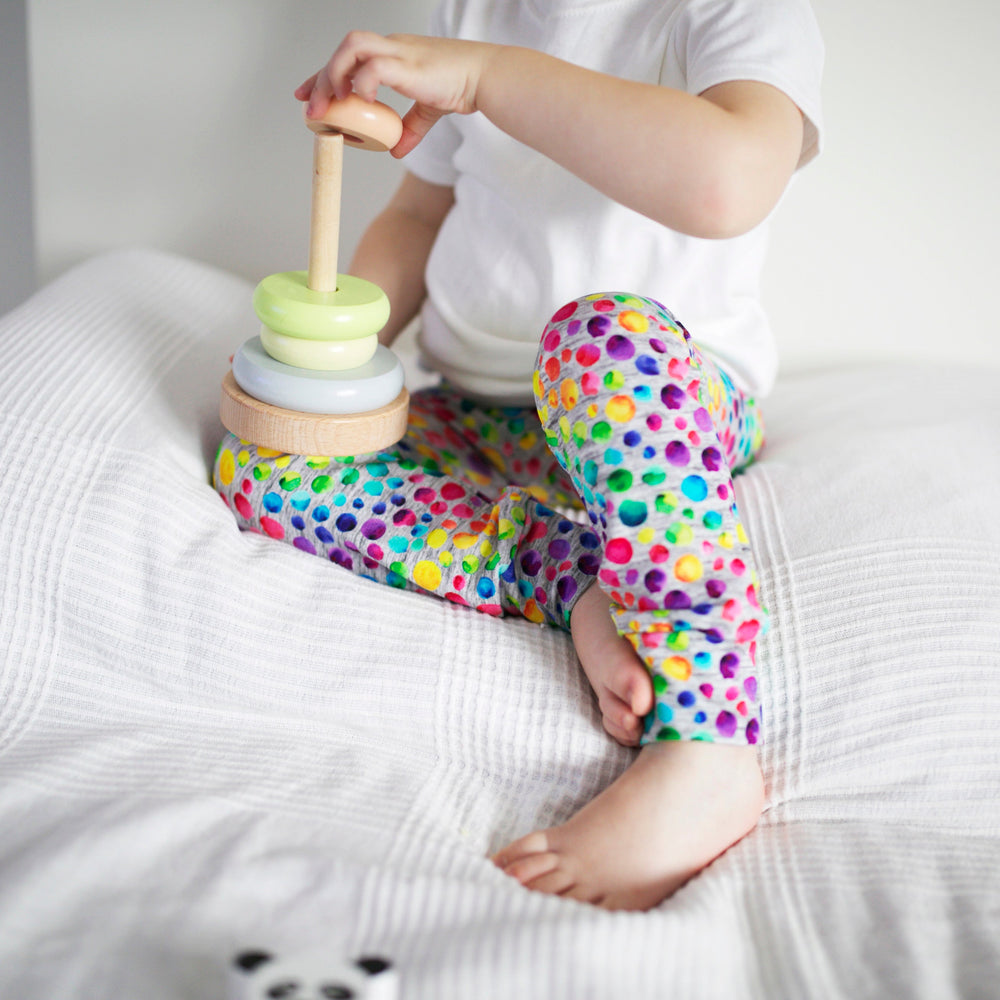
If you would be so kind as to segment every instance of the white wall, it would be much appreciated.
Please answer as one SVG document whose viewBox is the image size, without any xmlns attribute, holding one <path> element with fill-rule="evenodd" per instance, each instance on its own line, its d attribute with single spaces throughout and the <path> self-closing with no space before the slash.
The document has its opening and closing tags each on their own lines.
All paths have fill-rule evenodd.
<svg viewBox="0 0 1000 1000">
<path fill-rule="evenodd" d="M 306 263 L 311 142 L 290 91 L 326 58 L 349 27 L 418 32 L 423 28 L 434 0 L 223 0 L 141 4 L 128 0 L 31 0 L 30 15 L 39 268 L 43 280 L 101 249 L 144 243 L 186 254 L 254 278 Z M 983 0 L 813 0 L 827 43 L 825 155 L 799 177 L 777 214 L 765 291 L 788 371 L 863 356 L 959 359 L 968 353 L 1000 367 L 1000 340 L 994 318 L 995 236 L 1000 230 L 1000 129 L 1000 71 L 994 50 L 1000 37 L 1000 6 Z M 386 156 L 357 152 L 346 156 L 341 259 L 348 259 L 365 223 L 395 184 L 400 165 Z"/>
<path fill-rule="evenodd" d="M 1000 330 L 995 303 L 998 275 L 996 243 L 1000 228 L 1000 5 L 986 0 L 813 0 L 827 46 L 824 98 L 827 128 L 825 153 L 800 175 L 777 215 L 764 291 L 779 338 L 786 370 L 867 354 L 881 358 L 917 357 L 958 361 L 966 356 L 1000 366 Z"/>
<path fill-rule="evenodd" d="M 0 0 L 0 315 L 15 306 L 34 291 L 36 281 L 34 235 L 32 220 L 32 179 L 29 123 L 27 23 L 25 0 Z"/>
<path fill-rule="evenodd" d="M 270 272 L 305 266 L 307 256 L 312 140 L 291 91 L 325 61 L 350 27 L 419 32 L 425 29 L 433 0 L 295 0 L 174 0 L 147 4 L 126 0 L 31 0 L 30 15 L 40 270 L 43 280 L 101 249 L 140 243 L 180 252 L 256 279 Z M 388 156 L 357 152 L 345 157 L 341 254 L 346 259 L 379 201 L 394 187 L 401 167 Z M 401 109 L 407 105 L 386 94 L 383 99 Z"/>
</svg>

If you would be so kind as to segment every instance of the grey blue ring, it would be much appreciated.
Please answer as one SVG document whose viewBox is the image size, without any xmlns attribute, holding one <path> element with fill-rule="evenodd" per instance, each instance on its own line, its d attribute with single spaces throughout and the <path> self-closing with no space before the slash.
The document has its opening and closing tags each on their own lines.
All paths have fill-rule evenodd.
<svg viewBox="0 0 1000 1000">
<path fill-rule="evenodd" d="M 296 411 L 320 414 L 350 414 L 368 412 L 389 404 L 398 396 L 404 385 L 404 370 L 399 360 L 391 350 L 380 344 L 371 360 L 360 366 L 344 371 L 319 371 L 290 366 L 276 360 L 266 353 L 258 336 L 244 342 L 234 356 L 232 368 L 235 381 L 245 392 L 264 403 Z"/>
</svg>

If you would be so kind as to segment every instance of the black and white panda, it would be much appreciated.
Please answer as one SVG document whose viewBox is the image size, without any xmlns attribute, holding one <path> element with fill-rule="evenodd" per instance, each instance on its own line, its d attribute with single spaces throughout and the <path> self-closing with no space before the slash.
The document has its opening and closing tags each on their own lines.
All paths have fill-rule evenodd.
<svg viewBox="0 0 1000 1000">
<path fill-rule="evenodd" d="M 334 960 L 328 951 L 315 951 L 279 958 L 263 951 L 242 951 L 233 959 L 230 975 L 230 1000 L 396 1000 L 398 993 L 398 978 L 390 962 L 381 957 L 364 956 L 354 960 Z"/>
</svg>

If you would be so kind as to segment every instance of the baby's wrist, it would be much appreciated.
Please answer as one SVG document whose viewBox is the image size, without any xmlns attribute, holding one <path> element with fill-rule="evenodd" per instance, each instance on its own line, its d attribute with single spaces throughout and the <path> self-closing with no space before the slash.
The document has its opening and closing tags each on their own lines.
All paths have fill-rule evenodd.
<svg viewBox="0 0 1000 1000">
<path fill-rule="evenodd" d="M 507 88 L 506 82 L 511 71 L 511 65 L 516 59 L 517 47 L 490 43 L 476 43 L 482 50 L 479 56 L 479 73 L 474 94 L 474 110 L 481 111 L 488 117 L 492 117 L 489 109 L 504 101 Z"/>
</svg>

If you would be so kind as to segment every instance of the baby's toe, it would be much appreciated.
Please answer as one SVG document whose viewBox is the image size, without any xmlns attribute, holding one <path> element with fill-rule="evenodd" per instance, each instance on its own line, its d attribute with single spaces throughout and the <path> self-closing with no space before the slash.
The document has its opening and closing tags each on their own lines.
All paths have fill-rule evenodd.
<svg viewBox="0 0 1000 1000">
<path fill-rule="evenodd" d="M 517 860 L 533 855 L 546 854 L 549 850 L 548 840 L 545 831 L 536 831 L 506 845 L 491 858 L 496 867 L 504 869 Z"/>
<path fill-rule="evenodd" d="M 644 716 L 652 710 L 654 703 L 654 696 L 651 679 L 647 670 L 638 660 L 633 660 L 619 669 L 615 676 L 615 685 L 612 690 L 631 710 L 637 716 Z"/>
<path fill-rule="evenodd" d="M 535 879 L 528 883 L 523 883 L 525 887 L 538 892 L 554 895 L 567 895 L 576 887 L 576 882 L 572 874 L 563 867 L 558 867 L 557 869 Z"/>
<path fill-rule="evenodd" d="M 538 879 L 556 872 L 560 864 L 560 858 L 557 854 L 550 852 L 530 855 L 518 859 L 505 866 L 503 870 L 508 875 L 514 878 L 523 885 L 535 888 L 534 884 Z"/>
<path fill-rule="evenodd" d="M 631 747 L 637 746 L 641 737 L 642 727 L 640 722 L 633 717 L 634 723 L 617 724 L 604 715 L 603 721 L 604 729 L 615 741 L 624 746 Z"/>
<path fill-rule="evenodd" d="M 642 733 L 642 722 L 626 703 L 622 701 L 610 692 L 605 692 L 599 700 L 599 705 L 605 730 L 618 742 L 628 746 L 636 746 Z"/>
</svg>

